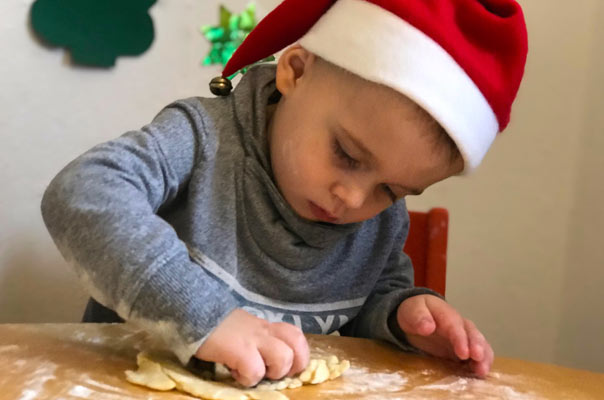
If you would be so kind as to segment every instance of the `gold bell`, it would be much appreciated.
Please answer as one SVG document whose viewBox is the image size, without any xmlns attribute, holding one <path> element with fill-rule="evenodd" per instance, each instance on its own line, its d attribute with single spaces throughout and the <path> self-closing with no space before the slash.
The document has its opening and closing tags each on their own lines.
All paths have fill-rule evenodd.
<svg viewBox="0 0 604 400">
<path fill-rule="evenodd" d="M 212 79 L 209 85 L 211 91 L 214 95 L 219 96 L 225 96 L 229 95 L 232 89 L 232 85 L 229 79 L 220 76 Z"/>
</svg>

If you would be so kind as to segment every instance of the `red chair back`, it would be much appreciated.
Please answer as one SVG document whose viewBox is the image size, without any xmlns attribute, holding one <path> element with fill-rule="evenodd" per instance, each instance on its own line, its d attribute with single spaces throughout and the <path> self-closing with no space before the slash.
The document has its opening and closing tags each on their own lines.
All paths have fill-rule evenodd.
<svg viewBox="0 0 604 400">
<path fill-rule="evenodd" d="M 410 211 L 410 227 L 408 236 L 404 247 L 404 251 L 411 259 L 414 267 L 415 279 L 415 286 L 420 286 L 432 289 L 444 296 L 446 287 L 446 261 L 448 230 L 448 211 L 443 208 L 434 208 L 426 212 L 418 212 Z"/>
</svg>

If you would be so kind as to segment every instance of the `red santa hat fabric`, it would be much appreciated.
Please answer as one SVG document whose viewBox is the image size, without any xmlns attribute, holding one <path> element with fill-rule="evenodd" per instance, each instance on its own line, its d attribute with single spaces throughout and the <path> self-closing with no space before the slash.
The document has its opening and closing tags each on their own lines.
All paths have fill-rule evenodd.
<svg viewBox="0 0 604 400">
<path fill-rule="evenodd" d="M 405 95 L 422 107 L 439 122 L 455 142 L 464 159 L 467 173 L 478 166 L 495 138 L 509 123 L 512 104 L 516 96 L 524 71 L 528 49 L 526 26 L 521 8 L 515 0 L 285 0 L 257 25 L 234 54 L 222 73 L 225 77 L 296 42 L 309 51 L 363 78 L 389 87 Z"/>
</svg>

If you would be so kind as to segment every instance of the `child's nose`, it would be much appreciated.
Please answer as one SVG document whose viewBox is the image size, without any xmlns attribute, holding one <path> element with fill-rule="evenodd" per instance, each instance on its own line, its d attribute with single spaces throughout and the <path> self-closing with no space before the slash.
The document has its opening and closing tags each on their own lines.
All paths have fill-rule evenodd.
<svg viewBox="0 0 604 400">
<path fill-rule="evenodd" d="M 362 187 L 358 185 L 351 184 L 349 185 L 337 185 L 334 189 L 334 193 L 344 204 L 348 209 L 357 209 L 362 207 L 365 202 L 367 195 L 366 191 Z"/>
</svg>

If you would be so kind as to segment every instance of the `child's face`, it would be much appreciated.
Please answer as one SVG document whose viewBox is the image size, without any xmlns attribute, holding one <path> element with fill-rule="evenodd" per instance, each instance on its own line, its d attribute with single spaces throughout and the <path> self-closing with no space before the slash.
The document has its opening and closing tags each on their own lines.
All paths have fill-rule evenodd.
<svg viewBox="0 0 604 400">
<path fill-rule="evenodd" d="M 277 87 L 283 96 L 270 118 L 269 135 L 271 162 L 277 185 L 287 202 L 301 217 L 309 220 L 340 224 L 363 221 L 373 217 L 391 205 L 395 200 L 410 194 L 418 194 L 431 185 L 463 170 L 463 161 L 460 157 L 452 163 L 450 151 L 437 135 L 435 125 L 428 120 L 415 104 L 393 90 L 364 80 L 335 68 L 299 47 L 289 48 L 281 57 L 277 69 Z"/>
</svg>

